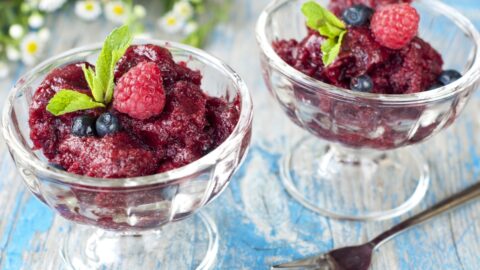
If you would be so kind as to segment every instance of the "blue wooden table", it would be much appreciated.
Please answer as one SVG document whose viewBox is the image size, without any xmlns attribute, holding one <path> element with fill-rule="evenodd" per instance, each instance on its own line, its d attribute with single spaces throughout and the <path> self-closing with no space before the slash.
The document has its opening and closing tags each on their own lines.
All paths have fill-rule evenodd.
<svg viewBox="0 0 480 270">
<path fill-rule="evenodd" d="M 281 184 L 278 164 L 280 156 L 304 133 L 289 122 L 270 97 L 262 80 L 254 34 L 255 20 L 268 0 L 238 0 L 230 21 L 215 32 L 207 50 L 230 64 L 247 82 L 255 101 L 255 117 L 253 143 L 248 157 L 228 189 L 212 204 L 203 210 L 211 216 L 218 226 L 220 237 L 220 248 L 215 269 L 268 269 L 267 265 L 277 262 L 325 251 L 335 247 L 360 243 L 383 231 L 403 218 L 381 222 L 365 223 L 337 221 L 322 217 L 304 208 L 288 195 Z M 64 269 L 58 251 L 58 240 L 67 233 L 64 222 L 26 190 L 8 154 L 3 139 L 0 143 L 0 270 L 31 269 L 48 270 Z M 480 269 L 480 200 L 459 210 L 408 232 L 382 247 L 375 257 L 372 269 Z M 480 96 L 478 92 L 458 121 L 450 128 L 419 147 L 426 154 L 432 169 L 432 183 L 425 199 L 414 212 L 424 209 L 439 200 L 475 182 L 480 176 Z M 114 27 L 103 21 L 87 24 L 73 19 L 72 11 L 68 10 L 51 18 L 49 22 L 55 38 L 50 44 L 46 57 L 77 46 L 99 41 Z M 480 26 L 480 3 L 476 0 L 447 0 L 449 4 L 454 5 Z M 1 82 L 0 101 L 4 99 L 14 81 L 28 69 L 18 66 L 10 79 Z M 95 33 L 86 36 L 79 33 Z"/>
</svg>

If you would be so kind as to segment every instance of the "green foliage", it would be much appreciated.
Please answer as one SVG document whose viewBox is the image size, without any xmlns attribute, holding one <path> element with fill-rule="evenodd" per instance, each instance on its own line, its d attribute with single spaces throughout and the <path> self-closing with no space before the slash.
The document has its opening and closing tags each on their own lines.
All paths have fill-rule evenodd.
<svg viewBox="0 0 480 270">
<path fill-rule="evenodd" d="M 58 92 L 55 95 L 49 102 L 47 106 L 47 110 L 54 115 L 57 116 L 81 110 L 91 109 L 101 107 L 106 107 L 103 103 L 96 102 L 89 96 L 76 91 L 65 89 L 63 89 Z"/>
<path fill-rule="evenodd" d="M 47 110 L 56 116 L 80 110 L 90 109 L 100 107 L 104 107 L 112 101 L 114 88 L 114 69 L 117 62 L 122 57 L 132 41 L 132 35 L 127 24 L 112 31 L 105 41 L 96 63 L 96 70 L 82 66 L 85 78 L 91 90 L 94 100 L 87 95 L 71 90 L 65 89 L 58 92 L 55 95 L 48 103 Z"/>
<path fill-rule="evenodd" d="M 96 70 L 94 76 L 89 75 L 89 77 L 93 77 L 93 85 L 92 92 L 96 101 L 101 102 L 110 103 L 113 97 L 114 79 L 114 69 L 117 62 L 123 55 L 131 43 L 133 38 L 128 26 L 126 25 L 114 30 L 106 39 L 96 63 Z M 90 68 L 88 72 L 93 72 Z"/>
<path fill-rule="evenodd" d="M 327 66 L 334 62 L 340 51 L 343 40 L 343 38 L 347 32 L 345 24 L 332 13 L 328 10 L 317 3 L 312 1 L 305 3 L 302 7 L 302 13 L 305 14 L 307 26 L 318 31 L 323 36 L 327 38 L 322 45 L 321 48 L 323 55 L 322 59 L 325 66 Z"/>
</svg>

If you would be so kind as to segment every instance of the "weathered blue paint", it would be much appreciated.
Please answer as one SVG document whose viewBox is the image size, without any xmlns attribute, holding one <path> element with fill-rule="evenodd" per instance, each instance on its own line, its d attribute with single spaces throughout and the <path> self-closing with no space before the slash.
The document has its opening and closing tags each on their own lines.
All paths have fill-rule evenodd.
<svg viewBox="0 0 480 270">
<path fill-rule="evenodd" d="M 398 222 L 404 218 L 397 218 L 389 222 L 373 224 L 342 222 L 324 218 L 304 208 L 292 199 L 281 187 L 279 172 L 279 162 L 283 151 L 277 147 L 286 144 L 285 136 L 281 135 L 274 141 L 264 141 L 255 137 L 250 153 L 223 195 L 205 209 L 213 218 L 218 226 L 220 237 L 220 247 L 216 269 L 267 269 L 267 265 L 280 260 L 301 257 L 313 253 L 326 251 L 343 244 L 334 241 L 334 234 L 344 233 L 352 240 L 351 244 L 361 241 L 367 232 L 371 236 L 392 224 Z M 471 217 L 463 213 L 468 207 L 451 215 L 443 217 L 432 223 L 412 230 L 401 236 L 381 249 L 376 255 L 377 259 L 387 261 L 396 269 L 459 269 L 462 264 L 465 269 L 479 269 L 480 259 L 474 256 L 459 256 L 456 248 L 468 249 L 471 235 L 475 235 L 480 216 L 473 217 L 467 221 L 458 235 L 453 239 L 449 222 L 452 217 L 467 219 Z M 4 270 L 16 270 L 22 267 L 22 256 L 43 251 L 42 245 L 33 245 L 32 240 L 45 237 L 52 224 L 53 214 L 32 196 L 26 195 L 24 189 L 15 196 L 14 208 L 7 217 L 0 217 L 0 222 L 6 225 L 0 236 L 0 266 Z M 480 155 L 477 147 L 473 147 L 478 140 L 478 136 L 473 127 L 478 117 L 471 115 L 462 115 L 465 127 L 466 142 L 458 140 L 457 134 L 447 131 L 446 140 L 454 142 L 451 155 L 466 151 L 469 157 L 461 161 L 461 179 L 456 180 L 460 186 L 466 186 L 480 175 Z M 245 22 L 245 29 L 238 29 L 233 33 L 218 29 L 212 40 L 213 48 L 234 48 L 235 42 L 242 41 L 254 42 L 252 30 L 258 11 L 257 1 L 240 1 L 241 11 L 235 13 L 231 20 Z M 259 204 L 256 212 L 262 220 L 256 220 L 243 208 L 252 198 L 242 195 L 243 183 L 249 183 L 253 180 L 258 182 L 270 181 L 269 186 L 279 187 L 280 192 L 274 193 L 284 203 L 281 209 L 269 214 L 276 205 L 268 201 L 273 196 L 264 190 L 265 194 L 255 194 L 264 197 L 264 205 Z M 432 180 L 432 186 L 435 190 L 430 190 L 421 208 L 433 204 L 447 193 L 436 191 L 451 190 L 452 182 L 445 176 L 436 174 Z M 480 17 L 474 12 L 480 8 L 478 1 L 464 0 L 448 0 L 444 2 L 460 7 L 460 11 L 476 20 L 476 25 L 480 27 Z M 221 56 L 243 75 L 242 71 L 247 74 L 251 63 L 259 64 L 255 52 L 251 52 L 251 58 L 241 59 L 242 63 L 228 62 L 235 52 L 228 52 Z M 246 77 L 257 104 L 265 98 L 260 92 L 266 90 L 260 75 L 256 78 Z M 5 175 L 12 170 L 13 164 L 3 152 L 0 158 L 0 175 Z M 295 235 L 295 239 L 285 239 L 281 237 L 284 223 L 288 223 L 290 232 Z M 69 49 L 59 41 L 49 48 L 49 55 L 58 52 L 58 48 Z M 8 179 L 0 178 L 0 191 L 9 189 Z M 393 246 L 395 251 L 392 257 L 385 255 L 384 251 Z M 257 162 L 264 167 L 260 170 L 251 170 Z M 59 16 L 67 18 L 74 15 L 70 11 Z M 15 71 L 17 77 L 25 68 L 19 67 Z M 68 44 L 73 44 L 79 41 L 77 37 L 70 40 Z M 475 95 L 477 105 L 480 98 L 478 91 Z M 61 35 L 54 26 L 53 34 Z M 149 24 L 146 28 L 155 29 L 155 25 Z M 262 108 L 255 113 L 264 113 Z M 438 166 L 449 166 L 449 164 L 433 165 Z M 260 226 L 268 226 L 268 231 Z M 424 147 L 436 147 L 430 144 Z M 306 244 L 312 245 L 305 249 Z M 411 243 L 423 243 L 417 245 Z"/>
<path fill-rule="evenodd" d="M 17 198 L 17 205 L 21 206 L 20 211 L 15 211 L 16 225 L 13 221 L 14 217 L 12 217 L 12 225 L 15 225 L 14 229 L 9 233 L 7 241 L 8 244 L 5 250 L 6 256 L 4 264 L 4 270 L 13 270 L 20 269 L 23 261 L 22 257 L 25 251 L 31 250 L 31 241 L 35 234 L 46 232 L 51 227 L 53 220 L 53 212 L 32 195 L 27 195 L 27 201 L 22 204 L 23 194 L 21 192 Z"/>
<path fill-rule="evenodd" d="M 466 161 L 466 165 L 474 175 L 474 179 L 478 177 L 480 173 L 480 155 L 474 147 L 470 147 L 469 150 L 470 156 L 470 160 Z M 473 119 L 468 117 L 469 123 L 466 129 L 467 129 L 467 133 L 469 145 L 472 145 L 475 141 L 475 136 L 477 139 L 480 134 L 479 134 L 473 130 L 473 125 L 472 121 L 474 120 L 478 120 L 477 116 Z"/>
<path fill-rule="evenodd" d="M 6 219 L 7 221 L 7 225 L 0 239 L 0 251 L 8 257 L 8 253 L 6 253 L 7 249 L 7 244 L 9 244 L 10 237 L 15 224 L 15 219 L 18 213 L 21 203 L 21 198 L 23 197 L 24 193 L 25 192 L 20 192 L 22 193 L 19 193 L 15 202 L 13 210 L 10 216 L 8 217 L 1 217 Z M 0 267 L 2 264 L 2 258 L 4 258 L 0 256 Z"/>
</svg>

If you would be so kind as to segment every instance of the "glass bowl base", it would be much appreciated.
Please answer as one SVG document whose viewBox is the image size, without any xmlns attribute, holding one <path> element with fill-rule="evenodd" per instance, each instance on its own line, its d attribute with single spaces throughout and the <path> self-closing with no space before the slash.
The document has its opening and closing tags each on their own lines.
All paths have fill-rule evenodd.
<svg viewBox="0 0 480 270">
<path fill-rule="evenodd" d="M 113 269 L 117 270 L 148 269 L 193 269 L 202 270 L 213 269 L 218 251 L 218 231 L 213 221 L 206 214 L 197 214 L 189 218 L 163 226 L 160 230 L 132 233 L 111 232 L 83 225 L 74 225 L 65 240 L 61 254 L 68 269 L 81 270 Z"/>
<path fill-rule="evenodd" d="M 316 138 L 311 135 L 302 139 L 283 157 L 281 169 L 283 184 L 290 195 L 304 206 L 322 215 L 338 219 L 357 220 L 383 220 L 393 218 L 403 214 L 415 207 L 425 196 L 429 183 L 429 172 L 428 165 L 419 152 L 412 148 L 403 148 L 391 151 L 359 150 L 341 147 Z"/>
</svg>

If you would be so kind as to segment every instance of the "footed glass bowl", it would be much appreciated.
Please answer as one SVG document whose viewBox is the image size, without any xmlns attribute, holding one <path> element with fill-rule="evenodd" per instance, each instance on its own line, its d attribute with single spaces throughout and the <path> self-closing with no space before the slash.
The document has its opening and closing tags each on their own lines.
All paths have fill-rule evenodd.
<svg viewBox="0 0 480 270">
<path fill-rule="evenodd" d="M 290 66 L 279 57 L 272 47 L 272 42 L 284 39 L 303 39 L 307 34 L 304 17 L 301 12 L 302 0 L 274 0 L 263 12 L 259 18 L 256 31 L 265 82 L 272 95 L 293 122 L 313 135 L 300 140 L 289 153 L 284 155 L 282 166 L 282 178 L 287 191 L 303 205 L 321 214 L 336 218 L 358 220 L 375 220 L 391 218 L 403 214 L 418 204 L 425 194 L 429 183 L 429 167 L 422 154 L 413 149 L 403 147 L 422 142 L 436 134 L 454 122 L 476 88 L 480 74 L 480 35 L 469 20 L 455 10 L 438 1 L 419 0 L 412 3 L 421 16 L 419 36 L 431 44 L 443 56 L 445 69 L 455 69 L 462 72 L 463 77 L 450 85 L 422 93 L 399 95 L 386 95 L 356 92 L 327 84 L 306 75 Z M 317 1 L 324 6 L 328 6 L 328 0 Z"/>
<path fill-rule="evenodd" d="M 29 189 L 43 202 L 63 217 L 75 223 L 89 226 L 75 225 L 63 241 L 62 255 L 68 266 L 74 269 L 137 269 L 139 265 L 153 265 L 157 268 L 168 269 L 208 269 L 214 263 L 218 246 L 218 237 L 215 225 L 205 214 L 181 222 L 177 222 L 190 216 L 217 197 L 226 187 L 245 155 L 250 143 L 252 116 L 252 101 L 246 86 L 240 77 L 229 67 L 217 59 L 200 50 L 171 42 L 150 40 L 135 42 L 154 44 L 168 48 L 176 61 L 185 61 L 189 68 L 203 72 L 202 89 L 212 96 L 222 97 L 231 102 L 240 96 L 241 110 L 239 120 L 232 134 L 219 147 L 200 159 L 186 166 L 160 174 L 135 178 L 113 179 L 99 179 L 70 174 L 50 166 L 40 150 L 34 152 L 29 135 L 29 105 L 35 91 L 44 78 L 52 69 L 73 62 L 88 61 L 94 64 L 102 45 L 89 46 L 70 51 L 46 61 L 22 77 L 11 91 L 3 112 L 2 131 L 8 147 L 18 169 Z M 184 258 L 186 250 L 194 250 L 194 258 Z"/>
</svg>

